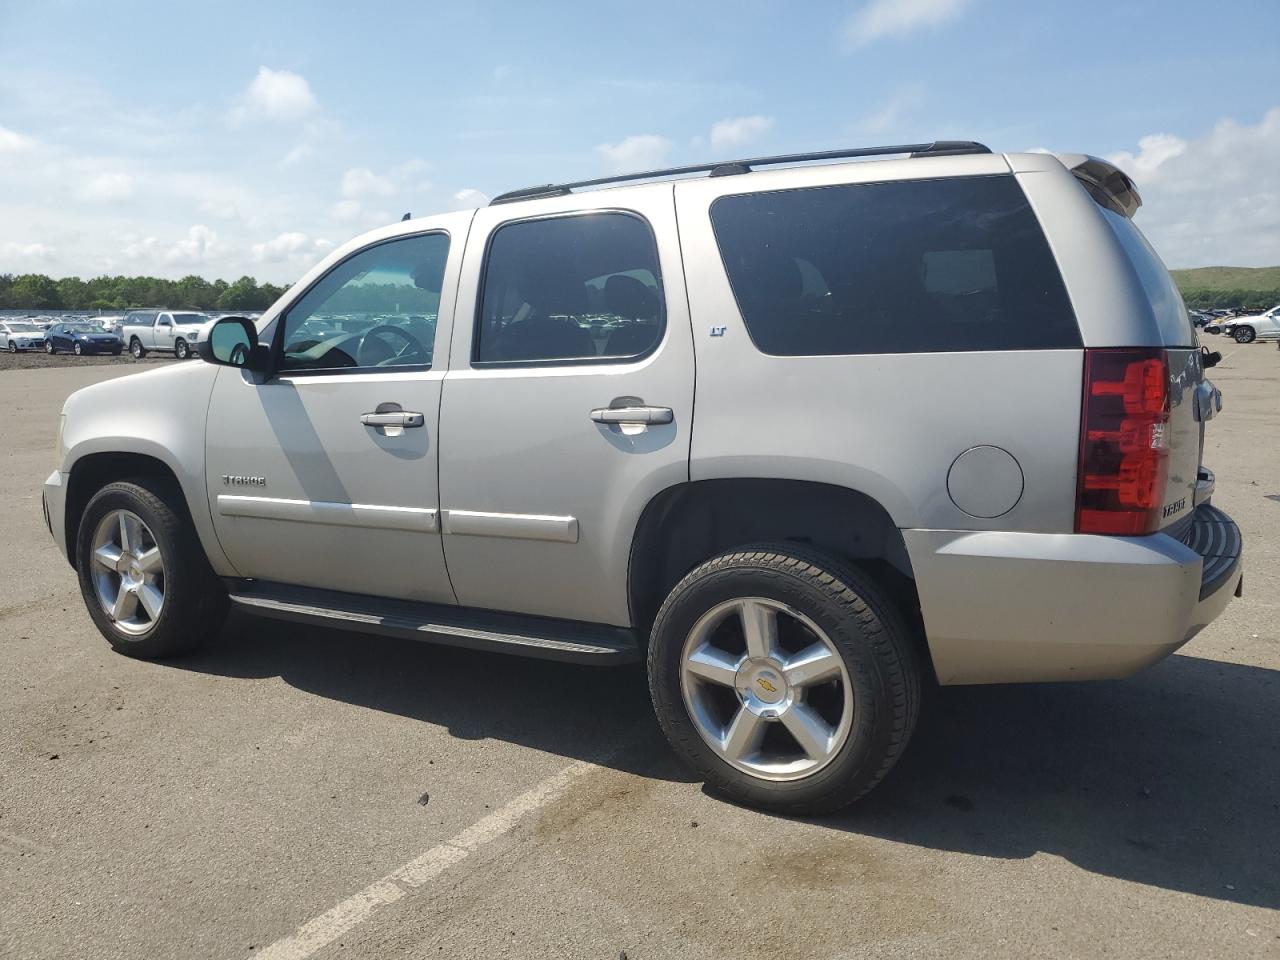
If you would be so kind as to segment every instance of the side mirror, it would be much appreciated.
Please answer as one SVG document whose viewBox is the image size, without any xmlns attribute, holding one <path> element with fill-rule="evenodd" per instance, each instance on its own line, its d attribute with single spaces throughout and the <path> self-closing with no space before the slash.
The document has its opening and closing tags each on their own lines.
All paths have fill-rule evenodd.
<svg viewBox="0 0 1280 960">
<path fill-rule="evenodd" d="M 1201 346 L 1202 367 L 1206 369 L 1216 366 L 1221 361 L 1222 357 L 1221 353 L 1217 351 L 1210 351 L 1207 347 Z"/>
<path fill-rule="evenodd" d="M 197 344 L 197 352 L 202 359 L 209 363 L 236 367 L 255 372 L 265 372 L 268 365 L 268 349 L 258 343 L 256 327 L 245 317 L 224 317 L 215 322 L 209 329 L 208 335 Z"/>
</svg>

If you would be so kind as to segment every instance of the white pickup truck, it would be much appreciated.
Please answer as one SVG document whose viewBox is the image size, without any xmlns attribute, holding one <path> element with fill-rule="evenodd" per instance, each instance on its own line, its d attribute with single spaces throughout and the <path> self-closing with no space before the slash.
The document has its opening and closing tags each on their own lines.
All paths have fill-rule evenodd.
<svg viewBox="0 0 1280 960">
<path fill-rule="evenodd" d="M 173 352 L 178 359 L 185 359 L 193 355 L 203 327 L 210 320 L 206 314 L 194 312 L 179 312 L 168 310 L 139 310 L 129 312 L 118 332 L 135 358 L 140 359 L 150 351 Z"/>
</svg>

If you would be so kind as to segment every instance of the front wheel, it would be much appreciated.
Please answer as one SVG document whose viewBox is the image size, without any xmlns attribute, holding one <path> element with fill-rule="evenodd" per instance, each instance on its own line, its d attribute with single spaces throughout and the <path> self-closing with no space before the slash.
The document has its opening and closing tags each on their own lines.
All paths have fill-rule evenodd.
<svg viewBox="0 0 1280 960">
<path fill-rule="evenodd" d="M 78 357 L 83 355 L 83 347 L 78 341 L 73 346 L 73 351 L 74 355 Z"/>
<path fill-rule="evenodd" d="M 1235 328 L 1233 332 L 1233 336 L 1236 342 L 1242 344 L 1247 344 L 1253 342 L 1256 338 L 1256 333 L 1253 327 L 1249 326 L 1241 326 Z"/>
<path fill-rule="evenodd" d="M 132 657 L 159 658 L 185 652 L 199 645 L 219 631 L 227 611 L 227 593 L 210 568 L 191 523 L 181 505 L 181 494 L 174 485 L 149 478 L 110 483 L 92 497 L 82 516 L 76 540 L 77 570 L 82 596 L 95 625 L 115 650 Z"/>
<path fill-rule="evenodd" d="M 909 626 L 883 590 L 868 577 L 835 558 L 789 544 L 742 549 L 707 561 L 687 575 L 671 592 L 655 620 L 648 659 L 649 682 L 657 717 L 673 747 L 709 786 L 740 802 L 789 815 L 832 812 L 864 795 L 880 781 L 899 758 L 915 727 L 921 696 L 921 679 Z"/>
<path fill-rule="evenodd" d="M 146 356 L 146 351 L 137 337 L 133 337 L 130 342 L 130 354 L 136 359 L 141 359 Z"/>
<path fill-rule="evenodd" d="M 9 353 L 14 354 L 18 353 L 18 349 L 16 344 L 14 341 L 10 340 L 7 347 Z"/>
<path fill-rule="evenodd" d="M 189 348 L 187 342 L 182 339 L 178 339 L 175 344 L 175 355 L 177 359 L 182 360 L 187 359 L 189 355 Z"/>
</svg>

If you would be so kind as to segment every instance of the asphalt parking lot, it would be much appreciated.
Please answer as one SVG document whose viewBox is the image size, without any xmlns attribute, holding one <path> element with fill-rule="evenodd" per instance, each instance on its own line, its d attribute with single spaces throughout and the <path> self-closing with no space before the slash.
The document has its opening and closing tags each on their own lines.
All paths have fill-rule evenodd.
<svg viewBox="0 0 1280 960">
<path fill-rule="evenodd" d="M 62 399 L 80 385 L 133 372 L 128 364 L 0 371 L 0 488 L 6 492 L 0 535 L 0 658 L 0 957 L 356 958 L 463 957 L 651 958 L 1090 957 L 1280 957 L 1280 443 L 1280 352 L 1213 340 L 1226 357 L 1210 374 L 1225 392 L 1225 411 L 1211 424 L 1204 461 L 1219 474 L 1216 499 L 1246 533 L 1245 596 L 1179 654 L 1127 682 L 943 690 L 925 717 L 905 761 L 867 801 L 837 817 L 816 821 L 784 819 L 731 806 L 704 793 L 672 758 L 653 719 L 640 670 L 573 667 L 233 618 L 214 648 L 186 660 L 147 664 L 113 654 L 84 614 L 73 573 L 57 555 L 42 522 L 38 486 L 53 466 L 53 440 Z"/>
</svg>

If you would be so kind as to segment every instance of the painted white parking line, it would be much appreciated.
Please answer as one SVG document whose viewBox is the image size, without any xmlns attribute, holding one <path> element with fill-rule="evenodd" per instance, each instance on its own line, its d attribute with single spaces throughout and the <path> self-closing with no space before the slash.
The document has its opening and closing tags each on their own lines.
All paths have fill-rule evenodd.
<svg viewBox="0 0 1280 960">
<path fill-rule="evenodd" d="M 442 874 L 480 848 L 510 832 L 524 817 L 553 801 L 581 776 L 602 768 L 596 763 L 576 761 L 449 839 L 437 845 L 302 925 L 295 932 L 252 954 L 262 960 L 304 960 L 373 916 L 377 911 L 406 897 Z"/>
</svg>

